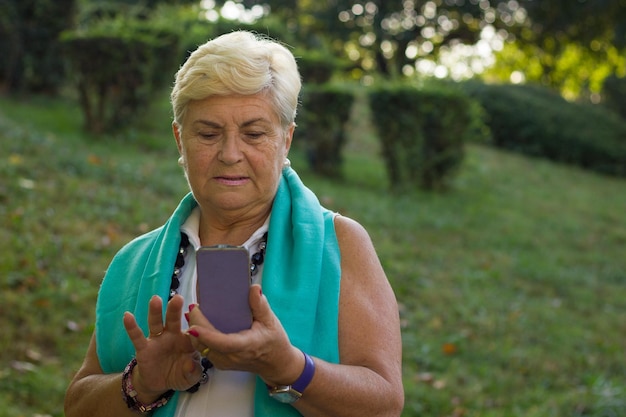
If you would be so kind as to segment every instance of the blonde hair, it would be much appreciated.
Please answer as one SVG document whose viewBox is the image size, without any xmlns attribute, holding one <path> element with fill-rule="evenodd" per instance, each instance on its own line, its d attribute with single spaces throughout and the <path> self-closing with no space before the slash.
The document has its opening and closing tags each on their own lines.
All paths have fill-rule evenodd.
<svg viewBox="0 0 626 417">
<path fill-rule="evenodd" d="M 245 31 L 236 31 L 215 38 L 198 47 L 177 72 L 174 86 L 171 93 L 171 100 L 175 122 L 181 126 L 189 100 L 200 100 L 213 95 L 228 95 L 232 94 L 249 95 L 265 92 L 271 100 L 283 126 L 288 127 L 294 122 L 296 114 L 301 81 L 294 56 L 286 47 L 270 39 Z"/>
</svg>

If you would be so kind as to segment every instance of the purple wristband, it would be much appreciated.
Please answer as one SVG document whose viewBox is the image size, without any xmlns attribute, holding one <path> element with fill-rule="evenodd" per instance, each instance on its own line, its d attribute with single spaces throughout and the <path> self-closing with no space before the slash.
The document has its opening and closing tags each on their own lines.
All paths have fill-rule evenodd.
<svg viewBox="0 0 626 417">
<path fill-rule="evenodd" d="M 302 351 L 305 359 L 305 365 L 303 371 L 295 382 L 291 385 L 283 385 L 272 387 L 268 386 L 269 394 L 272 398 L 280 402 L 288 404 L 292 404 L 300 399 L 303 395 L 304 390 L 308 387 L 313 378 L 315 371 L 315 363 L 309 355 Z"/>
<path fill-rule="evenodd" d="M 292 384 L 292 388 L 300 393 L 302 393 L 308 386 L 312 380 L 315 372 L 315 364 L 312 358 L 306 353 L 302 352 L 305 358 L 305 365 L 303 370 L 301 374 L 296 381 Z"/>
</svg>

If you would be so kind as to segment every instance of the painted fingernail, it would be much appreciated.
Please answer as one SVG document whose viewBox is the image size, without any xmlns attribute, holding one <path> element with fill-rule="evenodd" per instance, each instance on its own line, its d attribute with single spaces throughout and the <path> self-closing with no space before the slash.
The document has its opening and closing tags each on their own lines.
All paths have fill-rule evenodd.
<svg viewBox="0 0 626 417">
<path fill-rule="evenodd" d="M 194 337 L 198 338 L 199 336 L 199 334 L 197 330 L 193 329 L 190 329 L 186 332 L 189 334 L 193 336 Z"/>
<path fill-rule="evenodd" d="M 189 313 L 184 313 L 184 316 L 187 322 L 189 323 Z"/>
<path fill-rule="evenodd" d="M 190 312 L 198 305 L 196 304 L 190 304 L 189 307 L 189 312 Z"/>
<path fill-rule="evenodd" d="M 263 292 L 261 287 L 259 287 L 259 292 L 260 296 L 263 296 Z"/>
</svg>

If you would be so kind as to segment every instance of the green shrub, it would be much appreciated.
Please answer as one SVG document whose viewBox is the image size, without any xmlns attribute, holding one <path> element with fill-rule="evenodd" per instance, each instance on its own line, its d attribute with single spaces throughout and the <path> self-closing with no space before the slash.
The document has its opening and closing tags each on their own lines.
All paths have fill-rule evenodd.
<svg viewBox="0 0 626 417">
<path fill-rule="evenodd" d="M 626 120 L 626 77 L 618 77 L 613 75 L 605 79 L 602 94 L 606 107 L 618 113 L 622 118 Z"/>
<path fill-rule="evenodd" d="M 194 50 L 200 45 L 220 35 L 234 31 L 241 30 L 251 31 L 283 43 L 289 47 L 294 44 L 293 35 L 284 22 L 270 15 L 252 23 L 239 22 L 235 20 L 231 20 L 221 17 L 213 22 L 208 21 L 205 19 L 199 19 L 197 13 L 193 12 L 190 14 L 184 13 L 176 17 L 177 21 L 177 26 L 181 28 L 181 49 L 184 53 L 183 60 Z"/>
<path fill-rule="evenodd" d="M 546 89 L 533 86 L 491 85 L 476 83 L 466 83 L 463 88 L 480 102 L 489 115 L 488 122 L 496 146 L 534 156 L 544 157 L 556 161 L 572 164 L 606 174 L 626 176 L 626 123 L 615 114 L 597 105 L 570 103 L 557 94 Z"/>
<path fill-rule="evenodd" d="M 341 177 L 342 152 L 345 141 L 345 131 L 344 126 L 349 117 L 354 97 L 351 91 L 341 87 L 328 84 L 322 85 L 305 85 L 302 91 L 302 109 L 297 121 L 299 126 L 296 132 L 296 136 L 303 139 L 305 146 L 310 167 L 315 172 L 324 176 L 333 177 Z"/>
<path fill-rule="evenodd" d="M 333 54 L 316 51 L 303 51 L 303 52 L 296 54 L 300 73 L 304 82 L 308 84 L 323 84 L 330 81 L 334 72 L 338 69 L 339 64 L 336 58 L 331 55 Z"/>
<path fill-rule="evenodd" d="M 123 17 L 117 17 L 91 25 L 87 31 L 76 31 L 64 34 L 64 51 L 73 74 L 73 79 L 78 90 L 80 103 L 84 118 L 86 131 L 97 134 L 120 129 L 130 125 L 142 109 L 149 105 L 152 94 L 173 80 L 175 69 L 179 59 L 178 50 L 178 36 L 174 31 L 148 20 Z"/>
<path fill-rule="evenodd" d="M 461 92 L 455 89 L 441 86 L 434 88 L 419 89 L 406 85 L 379 86 L 369 92 L 369 100 L 373 118 L 381 143 L 381 148 L 392 188 L 417 187 L 430 190 L 445 188 L 447 181 L 459 166 L 463 159 L 465 142 L 473 140 L 484 131 L 477 112 L 478 108 Z"/>
</svg>

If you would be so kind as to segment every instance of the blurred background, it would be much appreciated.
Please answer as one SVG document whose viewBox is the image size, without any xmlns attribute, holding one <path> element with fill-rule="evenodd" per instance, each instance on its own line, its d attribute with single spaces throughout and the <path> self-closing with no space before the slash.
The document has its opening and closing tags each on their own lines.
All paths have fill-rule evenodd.
<svg viewBox="0 0 626 417">
<path fill-rule="evenodd" d="M 99 283 L 113 254 L 130 239 L 162 224 L 187 190 L 172 137 L 169 93 L 176 71 L 193 49 L 211 38 L 240 28 L 281 40 L 296 56 L 304 84 L 291 157 L 294 167 L 327 207 L 355 218 L 368 227 L 398 299 L 403 329 L 406 405 L 403 416 L 556 416 L 605 417 L 626 416 L 626 0 L 382 0 L 366 1 L 344 0 L 0 0 L 0 417 L 63 416 L 64 389 L 82 361 L 93 326 L 93 312 Z"/>
</svg>

